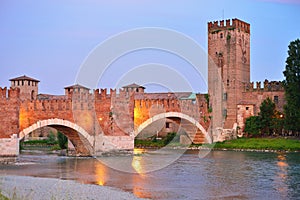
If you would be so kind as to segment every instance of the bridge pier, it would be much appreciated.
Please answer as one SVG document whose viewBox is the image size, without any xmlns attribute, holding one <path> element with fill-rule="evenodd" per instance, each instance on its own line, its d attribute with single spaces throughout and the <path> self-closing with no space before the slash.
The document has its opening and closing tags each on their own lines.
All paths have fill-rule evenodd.
<svg viewBox="0 0 300 200">
<path fill-rule="evenodd" d="M 99 135 L 94 138 L 95 139 L 93 147 L 88 151 L 90 151 L 88 155 L 84 155 L 79 152 L 69 155 L 76 156 L 100 156 L 107 153 L 119 153 L 133 151 L 134 147 L 134 135 L 124 136 L 107 136 Z M 19 142 L 20 138 L 17 137 L 17 134 L 13 134 L 10 138 L 1 138 L 0 141 L 0 164 L 5 164 L 14 163 L 16 162 L 19 155 L 20 150 L 19 147 Z M 76 149 L 74 149 L 74 152 L 76 152 Z"/>
<path fill-rule="evenodd" d="M 14 134 L 10 137 L 12 138 L 1 138 L 0 141 L 0 164 L 4 163 L 5 164 L 16 162 L 17 158 L 19 154 L 19 139 L 17 136 L 17 134 Z"/>
</svg>

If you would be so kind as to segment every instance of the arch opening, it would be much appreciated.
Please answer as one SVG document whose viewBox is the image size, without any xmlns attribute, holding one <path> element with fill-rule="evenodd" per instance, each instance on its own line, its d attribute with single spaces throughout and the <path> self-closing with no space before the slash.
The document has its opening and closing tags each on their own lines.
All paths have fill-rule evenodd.
<svg viewBox="0 0 300 200">
<path fill-rule="evenodd" d="M 75 150 L 74 154 L 77 156 L 91 156 L 93 152 L 93 137 L 88 134 L 84 129 L 73 123 L 69 121 L 60 119 L 47 119 L 49 120 L 45 120 L 39 121 L 32 125 L 22 130 L 19 134 L 19 139 L 21 140 L 34 131 L 44 127 L 50 127 L 55 129 L 65 135 L 68 139 L 73 145 Z"/>
<path fill-rule="evenodd" d="M 176 123 L 178 126 L 177 130 L 184 130 L 186 134 L 191 141 L 191 142 L 200 144 L 201 143 L 207 143 L 211 144 L 212 143 L 212 139 L 208 133 L 205 129 L 198 121 L 191 117 L 185 114 L 177 112 L 166 112 L 168 113 L 164 113 L 158 114 L 150 118 L 138 126 L 138 127 L 135 132 L 135 137 L 136 137 L 149 127 L 152 125 L 156 125 L 158 124 L 160 125 L 155 127 L 158 129 L 160 128 L 158 127 L 167 128 L 162 126 L 164 126 L 164 124 L 171 123 Z"/>
</svg>

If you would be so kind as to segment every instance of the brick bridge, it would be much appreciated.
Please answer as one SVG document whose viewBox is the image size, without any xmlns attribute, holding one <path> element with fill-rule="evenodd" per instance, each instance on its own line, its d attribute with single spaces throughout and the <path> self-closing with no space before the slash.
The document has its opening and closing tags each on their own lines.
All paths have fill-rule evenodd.
<svg viewBox="0 0 300 200">
<path fill-rule="evenodd" d="M 184 129 L 186 134 L 181 136 L 185 142 L 188 140 L 195 143 L 212 142 L 210 138 L 207 134 L 208 125 L 207 106 L 204 102 L 204 95 L 197 95 L 189 93 L 144 93 L 144 89 L 142 86 L 132 85 L 126 86 L 118 91 L 110 89 L 109 94 L 106 89 L 95 90 L 91 94 L 89 89 L 79 85 L 75 85 L 65 88 L 65 95 L 50 95 L 44 94 L 36 95 L 38 91 L 37 89 L 38 81 L 29 77 L 23 76 L 15 79 L 11 79 L 11 89 L 0 88 L 0 119 L 2 123 L 0 130 L 0 155 L 5 156 L 14 156 L 18 155 L 19 149 L 19 141 L 34 131 L 46 126 L 54 128 L 66 135 L 75 148 L 76 155 L 86 156 L 87 155 L 98 155 L 104 152 L 119 150 L 132 150 L 134 147 L 134 138 L 145 130 L 157 121 L 167 119 L 167 123 L 176 124 L 176 130 L 180 129 Z M 166 127 L 162 127 L 160 132 L 168 131 Z"/>
</svg>

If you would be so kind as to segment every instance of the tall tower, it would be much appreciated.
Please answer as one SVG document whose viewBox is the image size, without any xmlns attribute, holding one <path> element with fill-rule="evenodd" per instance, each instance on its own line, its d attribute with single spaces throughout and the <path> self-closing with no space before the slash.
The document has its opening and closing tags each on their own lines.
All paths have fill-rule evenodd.
<svg viewBox="0 0 300 200">
<path fill-rule="evenodd" d="M 38 92 L 38 83 L 41 81 L 25 76 L 26 75 L 19 77 L 8 80 L 11 82 L 11 87 L 14 88 L 19 88 L 20 90 L 20 99 L 23 100 L 34 100 L 37 98 Z"/>
<path fill-rule="evenodd" d="M 231 20 L 222 21 L 208 22 L 208 52 L 209 56 L 208 73 L 208 80 L 209 94 L 211 98 L 211 104 L 213 112 L 213 117 L 212 122 L 214 127 L 222 127 L 226 129 L 231 129 L 237 121 L 237 105 L 242 98 L 242 92 L 244 87 L 244 83 L 250 83 L 250 24 L 249 24 L 238 19 L 233 19 Z"/>
</svg>

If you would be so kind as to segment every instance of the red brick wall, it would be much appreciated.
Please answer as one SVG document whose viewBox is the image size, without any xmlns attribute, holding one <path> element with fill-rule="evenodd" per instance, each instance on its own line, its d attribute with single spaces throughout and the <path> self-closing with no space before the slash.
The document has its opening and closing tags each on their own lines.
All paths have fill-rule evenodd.
<svg viewBox="0 0 300 200">
<path fill-rule="evenodd" d="M 248 83 L 250 80 L 250 25 L 247 23 L 233 18 L 231 25 L 228 19 L 224 25 L 224 21 L 217 22 L 208 22 L 208 53 L 213 62 L 209 62 L 208 79 L 209 93 L 212 99 L 214 116 L 213 121 L 216 126 L 221 126 L 224 119 L 225 119 L 224 128 L 232 128 L 234 123 L 237 121 L 237 116 L 236 107 L 239 101 L 242 97 L 243 83 Z M 222 99 L 224 93 L 227 93 L 227 100 Z M 216 80 L 216 76 L 220 76 L 220 78 Z M 221 118 L 223 114 L 225 118 Z"/>
<path fill-rule="evenodd" d="M 20 91 L 17 89 L 9 89 L 9 91 L 6 87 L 4 88 L 0 88 L 0 123 L 1 121 L 0 128 L 0 138 L 9 138 L 13 134 L 18 134 L 19 132 L 19 111 L 20 103 L 19 99 Z"/>
</svg>

